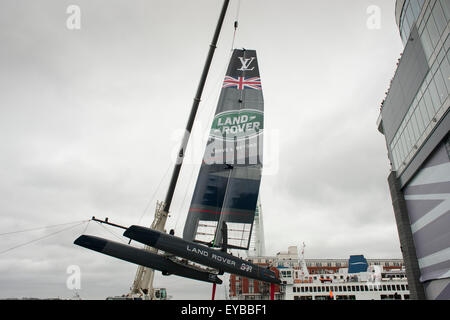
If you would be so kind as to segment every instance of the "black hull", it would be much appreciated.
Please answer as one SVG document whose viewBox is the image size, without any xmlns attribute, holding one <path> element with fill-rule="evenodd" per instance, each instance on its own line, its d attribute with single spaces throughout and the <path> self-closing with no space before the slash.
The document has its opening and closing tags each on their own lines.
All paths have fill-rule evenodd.
<svg viewBox="0 0 450 320">
<path fill-rule="evenodd" d="M 143 266 L 161 271 L 165 275 L 173 274 L 178 276 L 192 279 L 211 283 L 222 284 L 222 280 L 214 274 L 189 268 L 174 262 L 165 257 L 137 248 L 131 246 L 108 240 L 98 237 L 86 235 L 82 235 L 74 241 L 74 244 L 117 258 Z"/>
<path fill-rule="evenodd" d="M 200 264 L 226 272 L 261 281 L 276 284 L 281 284 L 280 280 L 276 278 L 275 273 L 268 269 L 251 263 L 227 253 L 215 249 L 209 248 L 199 244 L 187 241 L 181 238 L 177 237 L 151 229 L 135 225 L 130 227 L 124 232 L 124 236 L 147 245 L 164 251 Z"/>
</svg>

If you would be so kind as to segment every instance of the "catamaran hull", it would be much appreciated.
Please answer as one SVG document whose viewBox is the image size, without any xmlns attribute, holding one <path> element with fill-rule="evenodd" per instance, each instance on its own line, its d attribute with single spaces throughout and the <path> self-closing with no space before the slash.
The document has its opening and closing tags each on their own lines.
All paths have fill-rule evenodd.
<svg viewBox="0 0 450 320">
<path fill-rule="evenodd" d="M 135 225 L 130 227 L 124 232 L 124 236 L 139 242 L 182 258 L 226 272 L 274 284 L 280 284 L 280 280 L 276 278 L 275 273 L 267 269 L 251 263 L 227 253 L 190 242 L 178 237 L 140 226 Z"/>
<path fill-rule="evenodd" d="M 174 262 L 165 257 L 134 247 L 98 237 L 86 235 L 82 235 L 74 241 L 75 244 L 104 254 L 143 266 L 161 271 L 165 275 L 171 274 L 196 280 L 219 284 L 222 284 L 222 280 L 214 274 L 193 269 Z"/>
</svg>

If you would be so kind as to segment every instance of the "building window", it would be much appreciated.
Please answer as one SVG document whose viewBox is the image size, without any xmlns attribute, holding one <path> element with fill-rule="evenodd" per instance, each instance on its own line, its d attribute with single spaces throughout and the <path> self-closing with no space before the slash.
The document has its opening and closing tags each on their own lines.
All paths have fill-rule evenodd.
<svg viewBox="0 0 450 320">
<path fill-rule="evenodd" d="M 450 20 L 450 6 L 448 0 L 436 0 L 429 3 L 418 28 L 420 39 L 430 66 L 430 71 L 418 92 L 399 128 L 390 146 L 390 156 L 394 169 L 401 174 L 424 140 L 425 132 L 429 133 L 440 119 L 444 112 L 443 108 L 449 108 L 445 104 L 450 92 L 450 64 L 448 58 L 448 39 L 444 46 L 436 47 Z M 420 14 L 423 4 L 423 0 L 406 0 L 400 20 L 400 29 L 403 41 L 407 40 L 409 32 Z"/>
</svg>

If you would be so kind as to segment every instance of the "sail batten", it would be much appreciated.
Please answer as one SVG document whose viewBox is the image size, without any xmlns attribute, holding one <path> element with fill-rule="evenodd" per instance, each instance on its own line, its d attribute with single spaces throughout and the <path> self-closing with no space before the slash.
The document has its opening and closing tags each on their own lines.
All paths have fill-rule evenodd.
<svg viewBox="0 0 450 320">
<path fill-rule="evenodd" d="M 223 84 L 202 163 L 184 229 L 183 236 L 184 240 L 211 243 L 215 246 L 219 246 L 222 239 L 222 226 L 225 221 L 234 230 L 240 230 L 238 234 L 229 234 L 229 245 L 237 248 L 248 249 L 257 202 L 261 178 L 262 166 L 264 115 L 262 87 L 257 59 L 256 50 L 234 49 Z"/>
</svg>

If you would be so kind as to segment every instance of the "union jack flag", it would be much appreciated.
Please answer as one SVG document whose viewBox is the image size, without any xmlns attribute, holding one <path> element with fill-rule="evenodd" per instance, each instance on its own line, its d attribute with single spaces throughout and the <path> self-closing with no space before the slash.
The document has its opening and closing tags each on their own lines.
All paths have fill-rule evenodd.
<svg viewBox="0 0 450 320">
<path fill-rule="evenodd" d="M 245 88 L 249 88 L 258 90 L 262 90 L 261 83 L 261 81 L 259 77 L 246 78 L 242 77 L 235 78 L 228 76 L 226 76 L 223 83 L 223 87 L 221 88 L 235 87 L 239 90 L 243 90 Z"/>
</svg>

